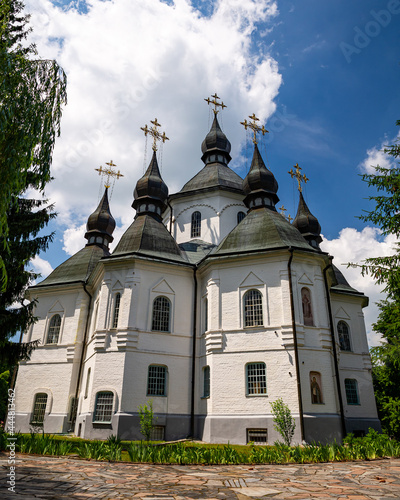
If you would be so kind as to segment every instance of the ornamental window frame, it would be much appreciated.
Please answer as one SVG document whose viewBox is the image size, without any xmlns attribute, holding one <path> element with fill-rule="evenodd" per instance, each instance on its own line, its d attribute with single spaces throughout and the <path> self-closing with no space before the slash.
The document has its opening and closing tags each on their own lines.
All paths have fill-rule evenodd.
<svg viewBox="0 0 400 500">
<path fill-rule="evenodd" d="M 147 378 L 146 395 L 153 397 L 167 397 L 168 393 L 168 366 L 164 365 L 156 364 L 149 364 L 147 372 Z"/>
<path fill-rule="evenodd" d="M 112 312 L 112 319 L 111 328 L 113 329 L 117 329 L 118 327 L 118 322 L 120 314 L 121 308 L 121 299 L 122 295 L 121 292 L 116 292 L 113 299 Z"/>
<path fill-rule="evenodd" d="M 115 412 L 116 395 L 113 390 L 108 389 L 104 389 L 96 392 L 94 403 L 93 411 L 92 424 L 112 424 L 112 418 Z M 103 398 L 103 401 L 99 402 L 99 398 Z M 110 394 L 111 396 L 111 403 L 110 400 Z"/>
<path fill-rule="evenodd" d="M 191 213 L 191 223 L 190 230 L 191 238 L 201 238 L 201 212 L 197 210 Z"/>
<path fill-rule="evenodd" d="M 32 411 L 30 419 L 30 424 L 36 426 L 43 427 L 44 423 L 46 417 L 50 412 L 52 400 L 50 395 L 48 391 L 42 389 L 38 389 L 35 393 L 33 398 Z M 41 401 L 37 400 L 41 397 Z"/>
<path fill-rule="evenodd" d="M 246 394 L 247 397 L 256 397 L 261 396 L 263 397 L 268 396 L 267 387 L 267 374 L 266 363 L 261 361 L 254 361 L 246 363 L 245 368 Z"/>
<path fill-rule="evenodd" d="M 242 300 L 243 322 L 243 328 L 255 328 L 264 326 L 264 295 L 260 289 L 256 287 L 251 287 L 243 292 Z M 246 304 L 247 298 L 252 296 L 250 295 L 256 296 L 260 299 L 257 304 Z M 254 308 L 253 314 L 250 314 L 251 310 L 248 308 Z M 259 317 L 261 313 L 261 323 Z M 254 321 L 254 317 L 256 317 L 257 321 Z M 255 310 L 255 306 L 257 306 L 257 310 Z M 253 319 L 250 317 L 252 315 Z"/>
<path fill-rule="evenodd" d="M 47 327 L 46 332 L 46 336 L 45 345 L 57 345 L 60 343 L 62 327 L 63 323 L 63 315 L 59 312 L 55 312 L 50 316 Z M 59 318 L 59 323 L 56 325 L 52 324 L 56 321 L 56 318 Z M 56 338 L 56 341 L 53 339 Z M 50 340 L 51 335 L 51 342 Z M 50 330 L 53 329 L 53 331 Z"/>
<path fill-rule="evenodd" d="M 349 324 L 345 321 L 343 320 L 339 320 L 337 324 L 337 330 L 338 338 L 340 349 L 343 352 L 352 352 L 351 335 L 350 328 Z"/>
<path fill-rule="evenodd" d="M 170 299 L 164 295 L 157 295 L 154 299 L 152 303 L 151 324 L 151 332 L 171 333 L 171 314 L 172 304 Z M 155 309 L 156 302 L 164 305 L 162 307 L 168 306 L 168 310 L 159 309 Z M 159 326 L 164 328 L 156 328 Z"/>
</svg>

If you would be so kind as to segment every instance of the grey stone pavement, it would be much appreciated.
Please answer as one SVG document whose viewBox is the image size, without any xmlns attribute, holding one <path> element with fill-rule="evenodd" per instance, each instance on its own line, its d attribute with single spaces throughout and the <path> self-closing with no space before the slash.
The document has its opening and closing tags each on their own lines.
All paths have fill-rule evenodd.
<svg viewBox="0 0 400 500">
<path fill-rule="evenodd" d="M 272 465 L 188 466 L 98 462 L 62 457 L 48 457 L 17 454 L 15 493 L 7 491 L 10 470 L 5 453 L 0 453 L 0 500 L 21 499 L 71 499 L 82 500 L 90 498 L 97 499 L 131 499 L 174 500 L 193 499 L 224 500 L 276 499 L 285 500 L 330 499 L 365 500 L 400 499 L 400 459 L 387 459 L 372 461 L 299 465 Z"/>
</svg>

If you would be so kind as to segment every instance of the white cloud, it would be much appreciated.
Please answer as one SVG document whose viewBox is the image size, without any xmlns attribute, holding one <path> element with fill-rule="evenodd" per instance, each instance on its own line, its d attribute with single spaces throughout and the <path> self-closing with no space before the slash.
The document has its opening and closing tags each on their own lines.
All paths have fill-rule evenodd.
<svg viewBox="0 0 400 500">
<path fill-rule="evenodd" d="M 26 0 L 27 10 L 31 12 L 32 39 L 37 45 L 39 54 L 45 58 L 56 58 L 68 75 L 68 104 L 63 113 L 62 134 L 56 143 L 53 160 L 53 175 L 56 179 L 47 186 L 47 195 L 56 205 L 58 226 L 76 227 L 85 222 L 98 201 L 99 180 L 93 169 L 112 159 L 125 176 L 116 184 L 112 207 L 113 217 L 132 220 L 135 212 L 130 208 L 133 198 L 133 189 L 142 172 L 145 140 L 140 128 L 156 117 L 170 139 L 164 147 L 162 175 L 172 192 L 182 187 L 182 179 L 189 179 L 202 167 L 200 145 L 208 130 L 208 111 L 203 99 L 217 91 L 228 107 L 224 112 L 227 125 L 226 132 L 232 144 L 234 161 L 240 162 L 239 150 L 245 135 L 239 122 L 254 111 L 265 121 L 275 110 L 273 99 L 277 96 L 282 80 L 276 61 L 260 47 L 257 53 L 251 37 L 261 22 L 263 30 L 278 12 L 274 0 L 222 0 L 214 2 L 208 17 L 195 9 L 188 0 L 177 0 L 171 5 L 160 0 L 117 0 L 111 1 L 90 0 L 88 14 L 81 14 L 75 9 L 63 10 L 48 0 Z M 72 249 L 72 233 L 66 235 L 66 248 Z"/>
<path fill-rule="evenodd" d="M 377 286 L 374 281 L 370 276 L 362 276 L 359 268 L 347 268 L 347 263 L 360 263 L 368 257 L 385 256 L 393 254 L 396 240 L 393 234 L 382 238 L 379 228 L 365 227 L 361 232 L 353 228 L 345 228 L 340 231 L 338 238 L 331 240 L 324 239 L 321 245 L 322 250 L 327 252 L 334 257 L 334 263 L 343 274 L 351 286 L 360 291 L 369 297 L 369 306 L 363 310 L 365 318 L 368 339 L 370 346 L 378 345 L 380 341 L 380 336 L 374 333 L 371 326 L 376 320 L 379 312 L 376 303 L 386 297 L 382 292 L 382 287 Z"/>
<path fill-rule="evenodd" d="M 36 256 L 30 261 L 30 265 L 31 265 L 34 272 L 39 274 L 42 276 L 41 277 L 40 281 L 48 276 L 53 270 L 53 269 L 50 263 L 46 260 L 38 256 Z"/>
<path fill-rule="evenodd" d="M 64 242 L 63 250 L 69 255 L 73 255 L 83 248 L 83 247 L 87 242 L 84 237 L 86 230 L 86 223 L 79 226 L 75 226 L 71 227 L 64 231 L 63 236 L 63 244 Z"/>
<path fill-rule="evenodd" d="M 371 174 L 375 174 L 375 167 L 379 165 L 380 167 L 385 168 L 391 168 L 396 165 L 393 157 L 384 152 L 384 149 L 388 147 L 388 145 L 393 144 L 400 139 L 400 133 L 399 135 L 390 141 L 386 140 L 382 142 L 380 146 L 375 146 L 368 150 L 367 151 L 367 157 L 360 163 L 358 167 L 362 173 Z"/>
</svg>

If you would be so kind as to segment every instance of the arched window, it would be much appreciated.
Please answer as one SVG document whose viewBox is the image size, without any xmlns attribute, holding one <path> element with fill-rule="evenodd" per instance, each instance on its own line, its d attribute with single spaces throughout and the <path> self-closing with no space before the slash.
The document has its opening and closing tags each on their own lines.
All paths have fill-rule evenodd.
<svg viewBox="0 0 400 500">
<path fill-rule="evenodd" d="M 345 379 L 345 388 L 347 403 L 349 405 L 358 405 L 360 404 L 359 399 L 358 388 L 358 384 L 356 379 Z"/>
<path fill-rule="evenodd" d="M 35 397 L 33 411 L 31 420 L 31 424 L 39 425 L 43 425 L 45 414 L 47 403 L 48 395 L 45 393 L 37 393 Z"/>
<path fill-rule="evenodd" d="M 311 294 L 309 289 L 307 288 L 302 288 L 301 290 L 302 306 L 303 311 L 304 325 L 309 326 L 314 326 L 311 301 Z"/>
<path fill-rule="evenodd" d="M 237 213 L 237 224 L 238 224 L 245 218 L 246 214 L 242 211 L 241 211 Z"/>
<path fill-rule="evenodd" d="M 166 388 L 167 368 L 166 366 L 154 365 L 150 365 L 148 371 L 147 396 L 166 396 Z"/>
<path fill-rule="evenodd" d="M 86 380 L 85 393 L 85 400 L 88 396 L 89 388 L 91 372 L 91 368 L 89 367 L 87 374 Z"/>
<path fill-rule="evenodd" d="M 109 391 L 103 391 L 97 393 L 96 397 L 95 410 L 93 418 L 93 423 L 111 423 L 113 410 L 114 396 L 113 392 Z"/>
<path fill-rule="evenodd" d="M 47 339 L 47 344 L 57 344 L 59 339 L 60 330 L 61 324 L 61 317 L 59 314 L 55 314 L 51 319 L 49 325 Z"/>
<path fill-rule="evenodd" d="M 201 213 L 198 211 L 196 211 L 192 213 L 191 220 L 191 238 L 196 238 L 201 236 Z"/>
<path fill-rule="evenodd" d="M 244 298 L 244 327 L 264 325 L 263 324 L 262 299 L 262 294 L 258 290 L 252 289 L 245 293 Z"/>
<path fill-rule="evenodd" d="M 351 351 L 350 336 L 349 328 L 346 322 L 342 321 L 339 321 L 337 327 L 339 339 L 340 349 L 343 351 Z"/>
<path fill-rule="evenodd" d="M 119 313 L 120 305 L 121 295 L 122 294 L 118 293 L 115 295 L 114 308 L 113 317 L 112 328 L 117 328 L 118 324 Z"/>
<path fill-rule="evenodd" d="M 310 372 L 310 380 L 311 396 L 311 400 L 312 404 L 323 404 L 322 389 L 321 378 L 321 374 L 318 372 Z"/>
<path fill-rule="evenodd" d="M 206 398 L 210 396 L 210 368 L 209 366 L 205 366 L 203 370 L 203 397 Z"/>
<path fill-rule="evenodd" d="M 153 303 L 152 326 L 152 331 L 169 332 L 170 330 L 170 302 L 165 296 L 160 296 L 155 299 Z"/>
<path fill-rule="evenodd" d="M 265 363 L 258 362 L 256 363 L 248 363 L 246 366 L 246 377 L 247 395 L 267 394 L 266 373 L 266 367 Z"/>
</svg>

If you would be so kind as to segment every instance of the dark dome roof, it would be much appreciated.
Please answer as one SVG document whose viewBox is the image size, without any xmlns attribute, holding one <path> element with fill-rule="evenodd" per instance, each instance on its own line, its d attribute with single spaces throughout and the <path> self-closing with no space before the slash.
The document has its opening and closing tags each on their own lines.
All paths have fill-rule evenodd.
<svg viewBox="0 0 400 500">
<path fill-rule="evenodd" d="M 278 188 L 278 184 L 272 172 L 267 169 L 259 151 L 257 144 L 255 144 L 253 156 L 250 170 L 243 182 L 243 190 L 247 196 L 245 202 L 255 195 L 260 192 L 269 195 L 274 204 L 280 200 L 277 195 Z"/>
<path fill-rule="evenodd" d="M 317 218 L 313 215 L 311 213 L 303 197 L 302 192 L 300 192 L 300 196 L 298 209 L 297 214 L 292 224 L 295 228 L 296 227 L 303 236 L 308 239 L 315 239 L 319 244 L 322 240 L 320 236 L 321 231 L 321 227 Z"/>
<path fill-rule="evenodd" d="M 134 192 L 134 196 L 135 200 L 132 207 L 136 208 L 138 200 L 145 198 L 151 198 L 159 201 L 164 205 L 168 197 L 168 188 L 167 186 L 161 177 L 156 156 L 156 152 L 154 150 L 152 159 L 146 172 L 137 182 Z"/>
<path fill-rule="evenodd" d="M 231 145 L 229 141 L 224 133 L 221 129 L 218 122 L 217 115 L 215 115 L 213 123 L 211 128 L 205 139 L 203 140 L 201 148 L 203 154 L 210 150 L 218 149 L 225 152 L 229 154 L 231 150 Z"/>
<path fill-rule="evenodd" d="M 87 233 L 94 231 L 98 231 L 102 233 L 106 233 L 111 236 L 115 228 L 116 224 L 115 220 L 111 214 L 109 206 L 108 195 L 108 188 L 106 188 L 103 196 L 98 206 L 94 212 L 89 216 L 87 223 Z"/>
</svg>

